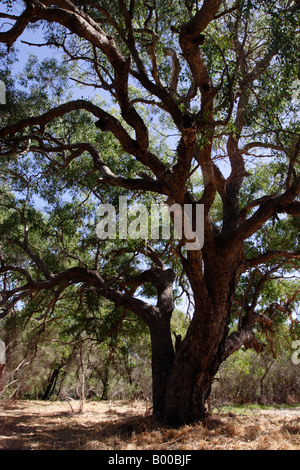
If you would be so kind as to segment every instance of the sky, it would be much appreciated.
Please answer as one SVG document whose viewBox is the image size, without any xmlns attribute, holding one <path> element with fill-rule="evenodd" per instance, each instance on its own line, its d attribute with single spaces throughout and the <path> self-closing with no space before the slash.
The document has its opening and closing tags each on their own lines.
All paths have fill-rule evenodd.
<svg viewBox="0 0 300 470">
<path fill-rule="evenodd" d="M 28 26 L 14 44 L 14 46 L 17 50 L 18 61 L 13 64 L 12 71 L 14 74 L 18 74 L 22 72 L 31 54 L 32 55 L 36 55 L 40 61 L 47 58 L 52 57 L 59 59 L 62 55 L 62 51 L 56 48 L 31 46 L 25 43 L 27 42 L 33 44 L 41 44 L 45 43 L 42 27 L 32 29 Z M 80 88 L 74 82 L 74 86 L 72 89 L 73 95 L 73 99 L 78 99 L 83 98 L 87 99 L 94 94 L 94 89 L 90 87 Z M 23 2 L 19 0 L 14 0 L 12 9 L 7 9 L 5 5 L 0 5 L 0 12 L 13 14 L 14 15 L 19 15 L 24 9 Z M 7 31 L 13 26 L 14 22 L 13 20 L 5 19 L 0 19 L 0 31 Z M 97 90 L 97 93 L 102 95 L 104 100 L 109 100 L 109 95 L 103 90 Z"/>
</svg>

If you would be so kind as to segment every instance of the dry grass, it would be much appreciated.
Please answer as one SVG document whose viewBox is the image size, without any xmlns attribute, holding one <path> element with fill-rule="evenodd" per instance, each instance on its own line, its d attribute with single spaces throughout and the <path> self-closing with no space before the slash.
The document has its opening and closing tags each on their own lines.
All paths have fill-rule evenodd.
<svg viewBox="0 0 300 470">
<path fill-rule="evenodd" d="M 245 414 L 221 413 L 211 415 L 205 422 L 173 429 L 159 425 L 146 411 L 146 405 L 141 402 L 130 403 L 126 402 L 116 402 L 110 407 L 108 403 L 90 402 L 86 404 L 84 414 L 73 413 L 66 402 L 17 401 L 13 403 L 0 405 L 0 449 L 60 450 L 218 450 L 300 450 L 300 410 L 296 409 L 285 413 L 272 411 L 264 412 L 249 412 Z M 75 411 L 80 407 L 76 404 Z"/>
</svg>

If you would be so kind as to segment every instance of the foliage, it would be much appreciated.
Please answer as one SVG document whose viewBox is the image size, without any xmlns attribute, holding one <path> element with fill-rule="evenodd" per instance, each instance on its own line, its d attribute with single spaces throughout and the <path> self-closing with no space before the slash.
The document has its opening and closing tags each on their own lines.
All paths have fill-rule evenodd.
<svg viewBox="0 0 300 470">
<path fill-rule="evenodd" d="M 154 414 L 176 425 L 202 417 L 213 379 L 222 362 L 241 348 L 276 352 L 274 335 L 289 325 L 298 331 L 299 291 L 299 242 L 300 188 L 299 165 L 299 107 L 292 88 L 299 78 L 299 2 L 287 1 L 167 0 L 162 2 L 135 0 L 69 2 L 23 1 L 21 11 L 11 10 L 12 2 L 1 2 L 7 10 L 0 17 L 14 21 L 14 27 L 0 32 L 0 41 L 10 50 L 1 49 L 2 78 L 7 83 L 7 104 L 1 110 L 0 149 L 1 154 L 0 229 L 1 318 L 20 318 L 20 324 L 34 325 L 20 341 L 33 345 L 32 358 L 53 335 L 59 351 L 52 344 L 45 366 L 64 376 L 68 361 L 80 363 L 73 378 L 89 367 L 90 381 L 102 381 L 102 396 L 109 396 L 109 385 L 117 389 L 120 376 L 135 394 L 137 383 L 142 383 L 140 368 L 150 369 L 148 352 L 151 342 Z M 172 227 L 170 239 L 124 238 L 119 231 L 115 239 L 100 240 L 96 234 L 99 204 L 104 203 L 118 207 L 119 196 L 126 196 L 129 210 L 138 202 L 149 210 L 152 203 L 193 207 L 192 220 L 183 219 L 184 228 L 195 227 L 196 204 L 204 204 L 203 245 L 199 250 L 188 250 L 186 231 L 178 240 Z M 15 76 L 11 67 L 18 54 L 14 44 L 27 26 L 35 29 L 51 56 L 43 60 L 31 54 L 25 69 Z M 235 369 L 262 378 L 264 369 L 255 370 L 237 354 L 233 360 Z M 47 385 L 46 375 L 41 375 L 37 390 Z"/>
<path fill-rule="evenodd" d="M 272 348 L 269 347 L 263 354 L 257 355 L 254 351 L 242 349 L 233 354 L 229 360 L 222 365 L 214 383 L 211 399 L 213 405 L 219 407 L 225 404 L 235 403 L 243 404 L 258 403 L 263 405 L 286 404 L 298 404 L 300 398 L 299 365 L 292 362 L 292 346 L 295 336 L 291 337 L 289 327 L 280 325 L 278 329 Z M 297 338 L 300 333 L 294 332 Z"/>
</svg>

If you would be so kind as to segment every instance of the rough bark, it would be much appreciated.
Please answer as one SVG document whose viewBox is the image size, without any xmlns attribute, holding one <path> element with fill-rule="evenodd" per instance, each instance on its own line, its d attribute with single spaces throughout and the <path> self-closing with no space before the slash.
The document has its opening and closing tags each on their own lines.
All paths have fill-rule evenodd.
<svg viewBox="0 0 300 470">
<path fill-rule="evenodd" d="M 174 356 L 174 352 L 170 330 L 170 319 L 160 319 L 155 325 L 150 328 L 152 359 L 152 389 L 153 413 L 156 419 L 165 421 L 165 400 L 167 393 L 167 381 L 173 362 Z"/>
<path fill-rule="evenodd" d="M 0 381 L 2 378 L 3 374 L 5 370 L 6 365 L 4 364 L 0 364 Z"/>
</svg>

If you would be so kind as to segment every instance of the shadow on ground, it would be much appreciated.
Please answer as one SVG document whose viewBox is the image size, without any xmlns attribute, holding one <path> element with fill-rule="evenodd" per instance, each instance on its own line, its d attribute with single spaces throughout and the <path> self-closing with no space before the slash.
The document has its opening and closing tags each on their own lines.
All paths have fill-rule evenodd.
<svg viewBox="0 0 300 470">
<path fill-rule="evenodd" d="M 119 403 L 112 407 L 107 403 L 87 403 L 86 412 L 79 414 L 70 410 L 67 403 L 47 402 L 24 402 L 0 407 L 0 450 L 166 450 L 200 450 L 204 449 L 225 450 L 300 450 L 300 410 L 286 410 L 237 414 L 229 412 L 213 414 L 208 417 L 205 423 L 199 423 L 174 429 L 162 425 L 154 420 L 145 410 L 145 404 Z"/>
<path fill-rule="evenodd" d="M 13 416 L 0 416 L 0 450 L 78 450 L 88 448 L 91 442 L 98 443 L 101 448 L 101 443 L 105 442 L 114 444 L 118 447 L 122 441 L 126 441 L 134 435 L 147 431 L 159 430 L 159 424 L 155 422 L 151 416 L 132 416 L 132 413 L 124 412 L 116 412 L 110 413 L 113 417 L 104 422 L 90 422 L 88 417 L 83 413 L 78 420 L 78 415 L 67 412 L 58 412 L 51 415 L 40 413 L 35 423 L 33 415 L 20 412 Z"/>
</svg>

